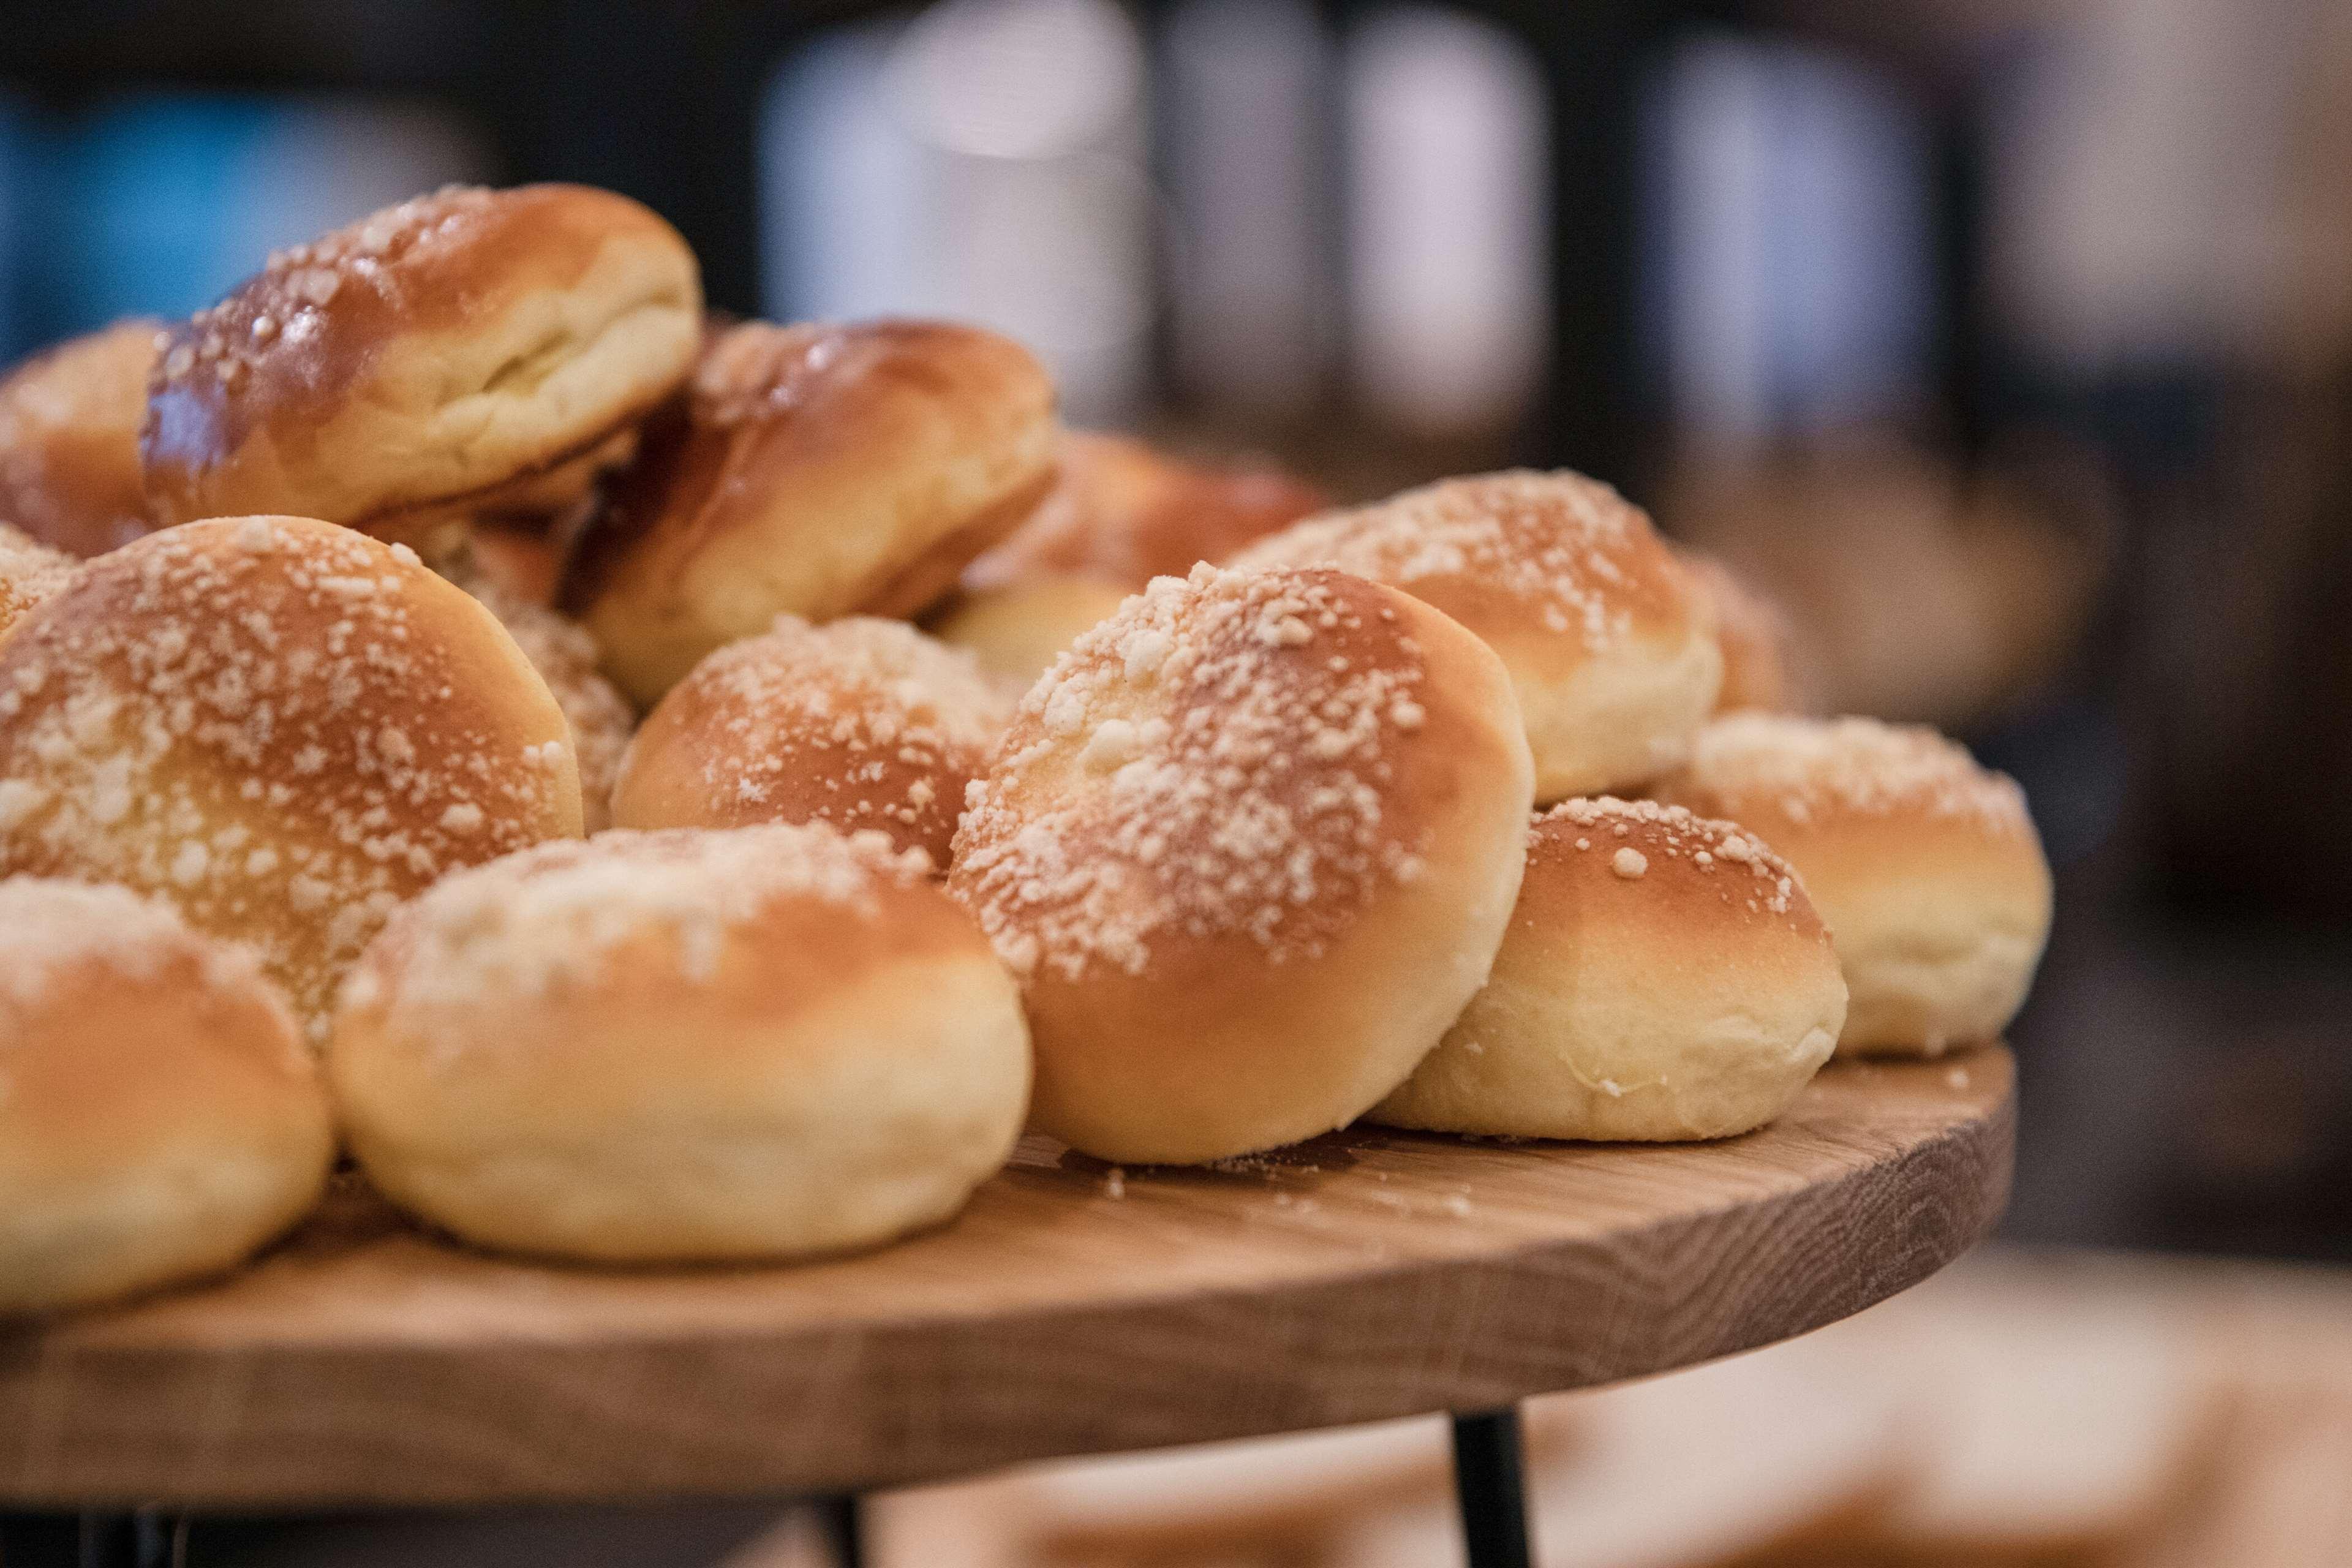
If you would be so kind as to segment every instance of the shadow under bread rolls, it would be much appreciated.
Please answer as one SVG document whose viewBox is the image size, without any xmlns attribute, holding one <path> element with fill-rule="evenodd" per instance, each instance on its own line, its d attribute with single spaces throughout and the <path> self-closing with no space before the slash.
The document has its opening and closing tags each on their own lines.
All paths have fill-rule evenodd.
<svg viewBox="0 0 2352 1568">
<path fill-rule="evenodd" d="M 292 1224 L 318 1200 L 335 1150 L 326 1093 L 291 1012 L 247 952 L 195 933 L 167 907 L 125 889 L 31 878 L 0 879 L 0 1315 L 84 1306 L 226 1268 Z"/>
<path fill-rule="evenodd" d="M 5 638 L 11 627 L 40 602 L 61 590 L 70 579 L 77 564 L 72 557 L 37 542 L 5 522 L 0 522 L 0 638 Z"/>
<path fill-rule="evenodd" d="M 1442 614 L 1398 591 L 1334 571 L 1229 573 L 1198 566 L 1188 579 L 1162 578 L 1084 637 L 1025 697 L 985 779 L 972 786 L 948 881 L 1021 981 L 1038 1058 L 1034 1125 L 1091 1155 L 1131 1162 L 1202 1162 L 1291 1142 L 1349 1122 L 1405 1079 L 1486 979 L 1519 884 L 1531 769 L 1507 675 L 1491 650 Z"/>
<path fill-rule="evenodd" d="M 1570 472 L 1513 471 L 1439 481 L 1371 505 L 1302 521 L 1232 558 L 1237 569 L 1323 564 L 1393 585 L 1444 612 L 1494 647 L 1511 674 L 1534 758 L 1536 802 L 1634 788 L 1679 763 L 1717 699 L 1722 673 L 1711 608 L 1642 512 L 1607 486 Z"/>
<path fill-rule="evenodd" d="M 1743 1133 L 1779 1116 L 1832 1052 L 1846 1013 L 1846 988 L 1829 934 L 1786 865 L 1738 826 L 1654 803 L 1602 798 L 1569 800 L 1537 816 L 1528 834 L 1528 866 L 1513 920 L 1487 983 L 1410 1079 L 1369 1114 L 1387 1125 L 1486 1135 L 1596 1140 L 1690 1141 Z"/>
<path fill-rule="evenodd" d="M 2007 1026 L 2024 999 L 2049 931 L 2053 894 L 2050 872 L 2021 791 L 2011 778 L 1982 769 L 1962 747 L 1930 730 L 1858 718 L 1826 720 L 1738 713 L 1716 721 L 1701 732 L 1687 768 L 1659 783 L 1657 795 L 1706 816 L 1729 818 L 1767 839 L 1793 867 L 1832 935 L 1851 995 L 1840 1053 L 1935 1056 L 1950 1046 L 1992 1040 Z"/>
<path fill-rule="evenodd" d="M 1054 574 L 963 593 L 929 625 L 941 641 L 971 652 L 984 673 L 1025 690 L 1078 637 L 1118 609 L 1129 592 L 1089 577 Z"/>
<path fill-rule="evenodd" d="M 966 563 L 1026 515 L 1053 479 L 1053 386 L 1026 350 L 994 333 L 943 322 L 881 321 L 844 325 L 740 324 L 716 334 L 696 369 L 686 398 L 646 425 L 638 460 L 614 480 L 605 515 L 585 534 L 568 566 L 562 599 L 606 648 L 608 671 L 640 706 L 649 707 L 702 658 L 725 643 L 763 632 L 779 613 L 823 621 L 855 613 L 910 618 L 943 597 Z"/>
<path fill-rule="evenodd" d="M 144 488 L 139 443 L 147 406 L 147 387 L 164 323 L 134 318 L 56 345 L 26 361 L 0 380 L 0 516 L 42 542 L 82 559 L 100 554 L 150 531 L 152 525 Z"/>
<path fill-rule="evenodd" d="M 970 655 L 950 648 L 905 623 L 855 616 L 817 626 L 783 616 L 768 634 L 728 645 L 703 659 L 655 709 L 628 749 L 613 804 L 615 825 L 634 828 L 732 827 L 768 823 L 819 822 L 846 832 L 875 829 L 899 849 L 919 850 L 942 873 L 970 780 L 982 771 L 1010 718 L 1012 701 L 983 678 Z"/>
<path fill-rule="evenodd" d="M 722 832 L 610 833 L 587 843 L 551 845 L 449 878 L 397 913 L 345 986 L 329 1055 L 330 1078 L 355 1155 L 387 1196 L 467 1239 L 498 1248 L 617 1262 L 775 1258 L 873 1245 L 950 1216 L 1011 1152 L 1027 1099 L 1030 1056 L 1016 989 L 967 917 L 930 881 L 919 858 L 894 852 L 878 836 L 782 825 Z"/>
<path fill-rule="evenodd" d="M 581 829 L 579 782 L 564 713 L 489 611 L 422 565 L 413 552 L 313 519 L 257 517 L 200 521 L 155 533 L 85 565 L 0 642 L 0 870 L 121 883 L 166 900 L 201 931 L 248 943 L 314 1028 L 322 1024 L 335 983 L 393 908 L 448 871 Z"/>
<path fill-rule="evenodd" d="M 698 268 L 682 238 L 659 216 L 626 197 L 581 185 L 540 184 L 499 191 L 455 187 L 396 205 L 310 243 L 272 255 L 265 269 L 173 331 L 151 381 L 142 448 L 147 495 L 161 523 L 248 512 L 298 513 L 400 538 L 466 510 L 498 510 L 501 495 L 527 494 L 544 506 L 547 476 L 564 469 L 584 489 L 596 454 L 678 386 L 691 366 L 701 326 Z"/>
</svg>

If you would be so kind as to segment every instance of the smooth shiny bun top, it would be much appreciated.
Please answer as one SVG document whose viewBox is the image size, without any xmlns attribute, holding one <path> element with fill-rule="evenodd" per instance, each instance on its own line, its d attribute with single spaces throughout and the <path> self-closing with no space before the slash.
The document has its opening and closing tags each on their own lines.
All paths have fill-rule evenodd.
<svg viewBox="0 0 2352 1568">
<path fill-rule="evenodd" d="M 630 748 L 614 803 L 621 827 L 731 827 L 774 822 L 823 822 L 846 832 L 875 829 L 901 848 L 919 849 L 943 872 L 968 782 L 982 770 L 1009 720 L 1012 702 L 982 677 L 971 655 L 947 647 L 904 623 L 855 616 L 817 626 L 782 616 L 770 633 L 728 645 L 707 658 L 663 699 Z"/>
<path fill-rule="evenodd" d="M 1027 513 L 1052 478 L 1054 388 L 1041 365 L 1021 346 L 992 332 L 946 322 L 887 320 L 839 325 L 741 324 L 715 334 L 694 374 L 688 400 L 648 425 L 639 461 L 615 483 L 606 516 L 583 542 L 567 572 L 565 599 L 599 637 L 616 680 L 646 707 L 714 647 L 763 631 L 779 613 L 821 621 L 854 613 L 911 616 L 943 596 L 964 564 Z"/>
<path fill-rule="evenodd" d="M 143 487 L 138 437 L 146 413 L 147 384 L 163 331 L 161 321 L 135 318 L 68 341 L 26 361 L 0 382 L 0 517 L 49 545 L 82 558 L 105 552 L 150 531 L 149 511 Z"/>
<path fill-rule="evenodd" d="M 334 980 L 394 907 L 449 870 L 581 829 L 577 775 L 563 714 L 491 614 L 400 548 L 313 519 L 218 519 L 163 531 L 87 564 L 0 643 L 0 869 L 121 883 L 166 899 L 200 930 L 252 944 L 309 1017 L 322 1017 Z"/>
<path fill-rule="evenodd" d="M 264 270 L 174 331 L 153 372 L 142 444 L 147 493 L 162 522 L 246 512 L 290 511 L 385 532 L 399 529 L 403 512 L 441 508 L 551 469 L 601 445 L 677 388 L 691 364 L 699 331 L 700 291 L 696 260 L 674 229 L 643 205 L 583 185 L 541 184 L 500 191 L 455 187 L 388 208 L 316 241 L 272 255 Z"/>
<path fill-rule="evenodd" d="M 37 603 L 61 590 L 70 579 L 76 563 L 69 555 L 39 543 L 5 522 L 0 522 L 0 637 L 5 637 L 9 628 Z"/>
</svg>

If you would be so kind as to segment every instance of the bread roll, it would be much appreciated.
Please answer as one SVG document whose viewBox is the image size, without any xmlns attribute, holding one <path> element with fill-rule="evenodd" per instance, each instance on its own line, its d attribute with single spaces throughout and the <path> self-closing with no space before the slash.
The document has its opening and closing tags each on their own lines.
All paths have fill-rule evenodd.
<svg viewBox="0 0 2352 1568">
<path fill-rule="evenodd" d="M 856 616 L 817 626 L 786 616 L 768 634 L 729 645 L 705 659 L 655 710 L 627 752 L 614 802 L 614 821 L 623 827 L 732 827 L 780 822 L 820 822 L 847 832 L 874 829 L 901 850 L 918 850 L 943 872 L 967 784 L 982 769 L 1009 720 L 1010 700 L 982 678 L 971 658 L 899 622 Z"/>
<path fill-rule="evenodd" d="M 2047 936 L 2052 911 L 2052 879 L 2021 792 L 2012 779 L 1980 768 L 1962 747 L 1925 728 L 1890 726 L 1868 719 L 1816 720 L 1740 713 L 1717 721 L 1701 733 L 1688 767 L 1659 784 L 1658 795 L 1704 815 L 1733 819 L 1765 838 L 1794 867 L 1834 939 L 1851 996 L 1838 1049 L 1844 1054 L 1938 1055 L 1949 1046 L 1991 1040 L 2004 1028 L 2023 1001 Z"/>
<path fill-rule="evenodd" d="M 70 579 L 76 563 L 70 556 L 37 542 L 5 522 L 0 522 L 0 638 L 5 638 L 11 627 L 40 602 L 61 590 Z"/>
<path fill-rule="evenodd" d="M 728 641 L 762 632 L 780 613 L 822 621 L 854 613 L 909 617 L 943 597 L 965 563 L 1027 513 L 1052 479 L 1053 389 L 1042 367 L 1020 346 L 987 331 L 944 323 L 885 320 L 845 326 L 742 324 L 717 335 L 696 369 L 688 398 L 646 428 L 640 460 L 614 483 L 607 513 L 583 542 L 568 570 L 564 598 L 607 649 L 607 670 L 641 706 L 649 707 L 703 657 Z"/>
<path fill-rule="evenodd" d="M 1087 576 L 1050 574 L 963 594 L 931 626 L 940 639 L 973 654 L 982 672 L 1025 690 L 1078 637 L 1118 609 L 1128 592 Z"/>
<path fill-rule="evenodd" d="M 696 261 L 676 231 L 645 206 L 611 193 L 576 185 L 541 184 L 499 191 L 455 187 L 389 208 L 318 240 L 272 256 L 264 270 L 172 332 L 152 382 L 142 446 L 147 494 L 162 522 L 247 512 L 299 513 L 398 537 L 459 507 L 497 510 L 502 499 L 569 465 L 576 484 L 586 484 L 589 466 L 578 463 L 677 388 L 691 365 L 699 331 L 700 292 Z"/>
<path fill-rule="evenodd" d="M 551 845 L 450 878 L 397 914 L 347 985 L 329 1056 L 331 1080 L 355 1154 L 393 1199 L 470 1240 L 498 1247 L 607 1261 L 752 1259 L 865 1247 L 946 1218 L 1010 1155 L 1030 1083 L 1027 1043 L 1014 987 L 966 918 L 927 878 L 919 858 L 896 854 L 877 836 L 782 826 L 722 832 L 611 833 L 585 844 Z"/>
<path fill-rule="evenodd" d="M 970 563 L 962 581 L 972 591 L 1024 584 L 1040 577 L 1078 576 L 1136 592 L 1158 575 L 1185 575 L 1196 563 L 1220 563 L 1243 547 L 1325 508 L 1322 493 L 1277 470 L 1241 465 L 1215 467 L 1179 461 L 1130 437 L 1067 430 L 1058 443 L 1058 476 L 1051 492 L 1006 540 Z"/>
<path fill-rule="evenodd" d="M 198 930 L 250 944 L 313 1026 L 322 1021 L 334 984 L 393 907 L 449 870 L 581 829 L 579 780 L 562 710 L 490 613 L 401 549 L 316 520 L 259 517 L 207 521 L 158 532 L 87 564 L 0 643 L 0 870 L 118 882 L 166 899 Z"/>
<path fill-rule="evenodd" d="M 1370 1113 L 1389 1125 L 1486 1135 L 1654 1142 L 1717 1138 L 1749 1131 L 1779 1116 L 1832 1052 L 1845 1014 L 1846 990 L 1829 935 L 1786 865 L 1734 826 L 1651 803 L 1605 799 L 1566 801 L 1534 820 L 1516 913 L 1487 984 L 1411 1078 Z"/>
<path fill-rule="evenodd" d="M 1719 713 L 1749 710 L 1779 712 L 1801 707 L 1790 665 L 1790 622 L 1780 605 L 1715 556 L 1697 551 L 1679 550 L 1675 553 L 1713 609 L 1724 673 L 1714 711 Z"/>
<path fill-rule="evenodd" d="M 99 555 L 150 531 L 138 441 L 146 409 L 147 385 L 163 324 L 135 318 L 68 341 L 26 361 L 0 382 L 0 517 L 43 542 L 78 557 Z"/>
<path fill-rule="evenodd" d="M 335 1146 L 325 1093 L 290 1011 L 246 952 L 197 935 L 167 907 L 125 890 L 31 878 L 0 879 L 0 1315 L 83 1306 L 226 1268 L 288 1226 L 318 1199 Z"/>
<path fill-rule="evenodd" d="M 1235 556 L 1237 568 L 1324 564 L 1400 587 L 1454 618 L 1494 647 L 1511 673 L 1535 760 L 1537 802 L 1631 789 L 1678 764 L 1717 697 L 1722 668 L 1710 608 L 1643 513 L 1606 486 L 1575 474 L 1516 471 L 1441 481 L 1373 505 L 1304 521 Z"/>
<path fill-rule="evenodd" d="M 1024 698 L 987 777 L 971 790 L 949 881 L 1021 980 L 1039 1058 L 1034 1125 L 1086 1152 L 1116 1161 L 1196 1163 L 1291 1142 L 1349 1122 L 1403 1080 L 1486 978 L 1519 882 L 1531 769 L 1507 676 L 1492 652 L 1443 615 L 1399 592 L 1333 571 L 1226 573 L 1199 566 L 1188 579 L 1162 578 L 1084 637 Z"/>
</svg>

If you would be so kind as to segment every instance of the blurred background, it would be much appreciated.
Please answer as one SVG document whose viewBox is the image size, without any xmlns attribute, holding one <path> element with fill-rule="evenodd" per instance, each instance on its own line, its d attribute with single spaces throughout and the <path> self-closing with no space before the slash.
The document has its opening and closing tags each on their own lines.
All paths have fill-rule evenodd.
<svg viewBox="0 0 2352 1568">
<path fill-rule="evenodd" d="M 1789 605 L 1818 704 L 1942 724 L 2024 782 L 2060 879 L 2055 938 L 2016 1039 L 2024 1087 L 2012 1242 L 2326 1262 L 2352 1254 L 2352 10 L 2336 0 L 1539 0 L 1483 5 L 1297 0 L 944 0 L 931 6 L 587 0 L 560 3 L 78 3 L 0 8 L 0 355 L 136 313 L 176 315 L 207 303 L 277 247 L 446 180 L 581 179 L 635 195 L 674 220 L 699 252 L 715 306 L 785 320 L 908 311 L 970 318 L 1024 339 L 1055 369 L 1073 424 L 1142 431 L 1182 451 L 1267 457 L 1347 500 L 1505 462 L 1572 466 L 1616 482 L 1676 536 L 1719 551 Z"/>
</svg>

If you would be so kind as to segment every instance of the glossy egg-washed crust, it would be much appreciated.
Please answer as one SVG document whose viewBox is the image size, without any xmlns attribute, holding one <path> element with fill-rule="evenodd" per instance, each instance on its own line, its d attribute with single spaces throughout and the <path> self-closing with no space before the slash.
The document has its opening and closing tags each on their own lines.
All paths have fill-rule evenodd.
<svg viewBox="0 0 2352 1568">
<path fill-rule="evenodd" d="M 581 829 L 580 784 L 563 712 L 491 613 L 403 550 L 313 519 L 247 518 L 208 521 L 159 532 L 89 563 L 0 642 L 0 874 L 26 872 L 121 883 L 169 900 L 199 930 L 249 943 L 314 1026 L 324 1015 L 337 979 L 393 908 L 450 870 Z"/>
<path fill-rule="evenodd" d="M 153 320 L 129 320 L 57 345 L 23 363 L 0 381 L 0 519 L 18 526 L 33 538 L 79 558 L 100 554 L 146 532 L 150 525 L 138 445 L 151 374 L 163 325 Z"/>
<path fill-rule="evenodd" d="M 1023 982 L 1039 1061 L 1035 1124 L 1091 1154 L 1137 1161 L 1202 1161 L 1291 1142 L 1349 1121 L 1403 1079 L 1486 976 L 1519 879 L 1530 771 L 1507 677 L 1491 652 L 1449 619 L 1398 591 L 1334 572 L 1225 573 L 1201 566 L 1186 580 L 1163 578 L 1077 642 L 1026 697 L 959 831 L 950 882 Z"/>
<path fill-rule="evenodd" d="M 165 907 L 122 889 L 23 877 L 0 882 L 0 1315 L 85 1305 L 230 1266 L 311 1206 L 323 1184 L 335 1146 L 325 1091 L 290 1011 L 247 952 L 197 935 Z"/>
<path fill-rule="evenodd" d="M 764 630 L 779 613 L 821 621 L 854 613 L 909 617 L 946 595 L 964 564 L 1023 519 L 1052 480 L 1055 425 L 1051 381 L 1025 349 L 992 332 L 940 322 L 883 321 L 838 326 L 746 323 L 715 334 L 696 370 L 687 398 L 647 425 L 639 460 L 615 482 L 606 515 L 584 541 L 568 570 L 563 599 L 600 637 L 615 679 L 647 707 L 715 647 Z"/>
<path fill-rule="evenodd" d="M 1748 1131 L 1777 1115 L 1832 1052 L 1845 1014 L 1845 988 L 1829 934 L 1789 867 L 1749 831 L 1675 807 L 1608 798 L 1570 800 L 1538 816 L 1528 830 L 1527 868 L 1512 923 L 1488 983 L 1410 1080 L 1372 1112 L 1373 1119 L 1399 1125 L 1491 1135 L 1651 1141 L 1712 1138 Z"/>
<path fill-rule="evenodd" d="M 699 271 L 682 238 L 660 217 L 628 198 L 586 187 L 545 184 L 500 191 L 457 187 L 386 209 L 323 238 L 272 256 L 264 270 L 174 330 L 153 367 L 142 446 L 147 495 L 160 522 L 250 512 L 291 512 L 395 535 L 414 527 L 415 518 L 473 500 L 484 504 L 595 450 L 674 391 L 689 370 L 700 331 Z"/>
</svg>

